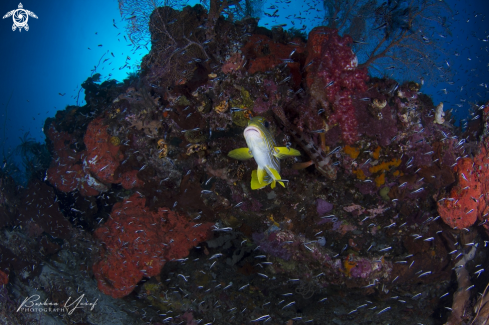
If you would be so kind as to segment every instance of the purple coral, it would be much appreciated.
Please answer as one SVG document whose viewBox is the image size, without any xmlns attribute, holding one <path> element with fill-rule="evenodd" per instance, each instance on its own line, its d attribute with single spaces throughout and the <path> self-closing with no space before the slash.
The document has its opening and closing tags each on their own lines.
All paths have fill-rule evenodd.
<svg viewBox="0 0 489 325">
<path fill-rule="evenodd" d="M 257 98 L 255 101 L 253 108 L 253 111 L 257 114 L 263 114 L 269 110 L 270 108 L 270 103 L 265 101 L 261 98 Z"/>
<path fill-rule="evenodd" d="M 242 206 L 241 204 L 241 209 L 244 211 L 249 212 L 247 211 L 254 212 L 260 212 L 261 210 L 262 205 L 258 200 L 251 196 L 249 200 L 244 200 L 243 194 L 236 192 L 232 194 L 232 200 L 237 203 L 239 202 L 243 202 Z"/>
<path fill-rule="evenodd" d="M 252 233 L 252 237 L 255 243 L 259 246 L 262 251 L 271 255 L 286 260 L 290 260 L 291 254 L 284 246 L 283 248 L 283 243 L 277 240 L 277 232 L 273 232 L 268 235 L 265 233 Z"/>
<path fill-rule="evenodd" d="M 333 204 L 330 203 L 320 198 L 319 197 L 316 201 L 317 205 L 317 212 L 319 216 L 321 216 L 326 213 L 330 212 L 333 208 Z"/>
<path fill-rule="evenodd" d="M 360 260 L 356 261 L 356 265 L 355 267 L 351 269 L 350 273 L 352 277 L 357 278 L 367 278 L 371 272 L 372 270 L 371 264 L 369 260 L 365 259 L 358 259 Z"/>
<path fill-rule="evenodd" d="M 257 114 L 263 114 L 269 110 L 272 106 L 276 104 L 277 93 L 278 89 L 277 85 L 272 81 L 264 78 L 263 83 L 265 89 L 266 95 L 264 95 L 264 97 L 265 98 L 260 97 L 256 99 L 253 107 L 253 111 Z M 263 99 L 268 97 L 268 101 Z"/>
<path fill-rule="evenodd" d="M 355 103 L 356 109 L 355 113 L 359 122 L 358 127 L 359 133 L 377 140 L 379 145 L 383 146 L 387 146 L 391 143 L 393 138 L 399 133 L 397 126 L 396 109 L 388 105 L 387 105 L 378 113 L 381 118 L 372 116 L 368 108 L 372 104 L 357 100 Z"/>
</svg>

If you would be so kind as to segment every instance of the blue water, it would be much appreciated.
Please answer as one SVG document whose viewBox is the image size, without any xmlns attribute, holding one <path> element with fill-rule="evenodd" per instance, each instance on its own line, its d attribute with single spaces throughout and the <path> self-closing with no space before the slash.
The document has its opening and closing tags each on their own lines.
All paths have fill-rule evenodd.
<svg viewBox="0 0 489 325">
<path fill-rule="evenodd" d="M 68 105 L 82 105 L 84 96 L 79 85 L 95 72 L 102 74 L 101 80 L 114 79 L 121 81 L 131 72 L 137 71 L 141 58 L 150 50 L 150 44 L 136 48 L 127 37 L 125 27 L 128 20 L 121 17 L 118 1 L 68 1 L 23 1 L 24 9 L 34 12 L 39 19 L 28 17 L 29 31 L 12 31 L 12 17 L 0 20 L 1 57 L 0 62 L 1 79 L 0 94 L 0 144 L 3 154 L 12 152 L 26 133 L 38 141 L 44 142 L 43 128 L 45 119 L 53 116 Z M 452 109 L 458 121 L 467 117 L 471 103 L 488 100 L 489 66 L 489 31 L 487 19 L 489 5 L 488 1 L 461 1 L 451 0 L 446 2 L 452 10 L 447 21 L 452 33 L 438 39 L 440 57 L 432 73 L 437 74 L 437 66 L 450 65 L 453 76 L 436 78 L 423 86 L 422 91 L 431 96 L 436 104 L 443 101 L 447 110 Z M 260 18 L 260 25 L 268 27 L 284 24 L 285 29 L 292 27 L 308 32 L 315 26 L 321 25 L 324 12 L 321 1 L 303 1 L 268 1 L 263 6 L 264 15 Z M 0 11 L 3 15 L 18 7 L 18 1 L 6 0 L 1 2 Z M 394 70 L 384 73 L 399 80 L 405 79 L 404 75 Z M 10 103 L 6 105 L 11 95 Z"/>
</svg>

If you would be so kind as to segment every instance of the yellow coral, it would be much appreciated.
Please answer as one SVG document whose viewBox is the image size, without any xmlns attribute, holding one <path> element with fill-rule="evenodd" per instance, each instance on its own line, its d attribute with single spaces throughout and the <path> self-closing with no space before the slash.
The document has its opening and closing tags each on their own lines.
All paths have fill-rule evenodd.
<svg viewBox="0 0 489 325">
<path fill-rule="evenodd" d="M 223 113 L 227 111 L 229 107 L 228 101 L 221 101 L 218 105 L 214 107 L 214 110 L 218 113 Z"/>
<path fill-rule="evenodd" d="M 115 146 L 119 146 L 121 142 L 120 138 L 115 136 L 112 136 L 109 140 L 110 143 Z"/>
<path fill-rule="evenodd" d="M 359 169 L 355 169 L 353 170 L 352 171 L 352 172 L 358 179 L 363 181 L 364 180 L 366 179 L 366 175 L 364 174 L 363 170 Z"/>
<path fill-rule="evenodd" d="M 403 176 L 404 175 L 401 171 L 397 170 L 393 173 L 393 176 L 397 176 L 395 177 L 399 176 Z"/>
<path fill-rule="evenodd" d="M 421 85 L 415 82 L 412 82 L 412 81 L 408 83 L 408 87 L 410 91 L 413 91 L 418 92 L 420 90 L 421 86 Z"/>
<path fill-rule="evenodd" d="M 186 153 L 188 155 L 192 155 L 190 154 L 196 153 L 198 152 L 207 150 L 207 148 L 206 144 L 194 144 L 190 146 L 189 146 Z"/>
<path fill-rule="evenodd" d="M 250 109 L 253 108 L 254 104 L 254 102 L 250 95 L 249 91 L 248 91 L 243 87 L 240 88 L 240 89 L 242 101 L 242 105 Z"/>
<path fill-rule="evenodd" d="M 343 149 L 344 152 L 349 155 L 352 159 L 356 159 L 359 155 L 360 154 L 360 150 L 354 147 L 352 147 L 348 145 L 346 145 Z"/>
<path fill-rule="evenodd" d="M 117 115 L 118 114 L 120 113 L 120 109 L 118 107 L 114 112 L 110 113 L 109 117 L 111 118 L 115 118 Z"/>
<path fill-rule="evenodd" d="M 376 186 L 379 187 L 383 185 L 384 183 L 385 185 L 385 175 L 386 174 L 382 173 L 374 179 Z"/>
<path fill-rule="evenodd" d="M 373 102 L 372 106 L 375 108 L 382 110 L 386 105 L 387 103 L 387 101 L 385 100 L 382 101 L 377 99 L 374 99 Z"/>
<path fill-rule="evenodd" d="M 238 111 L 232 113 L 232 120 L 234 124 L 241 127 L 245 127 L 248 125 L 249 119 L 249 117 L 244 113 L 248 111 Z"/>
<path fill-rule="evenodd" d="M 353 256 L 353 255 L 350 254 L 343 262 L 343 266 L 345 270 L 344 272 L 347 277 L 351 277 L 351 269 L 353 269 L 357 264 L 356 262 L 352 260 Z"/>
<path fill-rule="evenodd" d="M 397 167 L 401 164 L 401 160 L 396 158 L 394 158 L 394 159 L 388 162 L 384 162 L 375 166 L 370 167 L 369 170 L 372 173 L 376 173 L 380 171 L 387 170 L 392 167 Z"/>
<path fill-rule="evenodd" d="M 160 139 L 159 141 L 158 139 L 157 145 L 158 149 L 162 149 L 162 148 L 166 147 L 166 143 L 164 139 Z"/>
<path fill-rule="evenodd" d="M 269 220 L 273 223 L 274 226 L 279 227 L 279 224 L 274 220 L 273 215 L 272 213 L 269 217 L 268 215 Z"/>
<path fill-rule="evenodd" d="M 168 153 L 168 151 L 165 147 L 165 149 L 161 149 L 158 156 L 161 160 L 162 159 L 166 157 Z"/>
<path fill-rule="evenodd" d="M 379 145 L 374 151 L 372 154 L 372 156 L 375 160 L 379 159 L 381 147 Z"/>
<path fill-rule="evenodd" d="M 164 139 L 159 139 L 157 143 L 157 148 L 158 146 L 159 152 L 158 157 L 161 159 L 166 157 L 168 153 L 168 148 L 166 143 Z"/>
</svg>

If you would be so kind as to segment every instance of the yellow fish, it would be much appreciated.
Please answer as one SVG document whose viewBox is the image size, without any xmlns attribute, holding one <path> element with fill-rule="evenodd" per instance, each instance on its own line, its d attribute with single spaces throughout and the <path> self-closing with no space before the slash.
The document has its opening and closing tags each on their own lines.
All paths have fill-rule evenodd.
<svg viewBox="0 0 489 325">
<path fill-rule="evenodd" d="M 254 158 L 258 166 L 257 170 L 252 171 L 251 187 L 253 190 L 263 188 L 271 183 L 271 189 L 275 188 L 277 182 L 285 187 L 280 175 L 280 164 L 279 160 L 291 156 L 300 156 L 300 152 L 296 149 L 285 147 L 277 147 L 275 141 L 268 128 L 270 124 L 262 117 L 253 117 L 248 123 L 248 125 L 243 132 L 248 148 L 241 148 L 232 150 L 228 154 L 229 157 L 240 160 L 245 160 Z"/>
</svg>

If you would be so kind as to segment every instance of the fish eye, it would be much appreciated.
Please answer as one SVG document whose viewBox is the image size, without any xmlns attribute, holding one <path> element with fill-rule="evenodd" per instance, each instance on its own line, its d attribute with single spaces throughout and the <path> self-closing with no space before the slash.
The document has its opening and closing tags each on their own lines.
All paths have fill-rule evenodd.
<svg viewBox="0 0 489 325">
<path fill-rule="evenodd" d="M 269 126 L 269 122 L 268 121 L 264 121 L 264 125 L 267 129 Z"/>
</svg>

